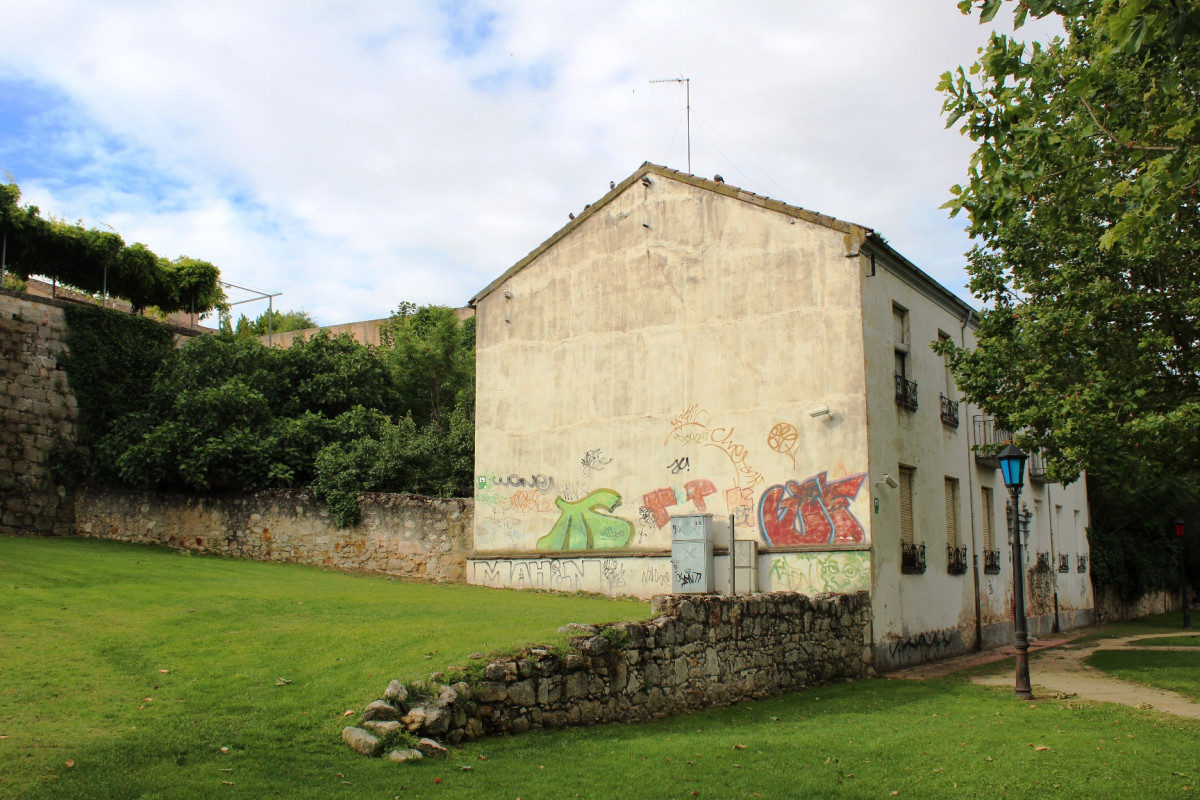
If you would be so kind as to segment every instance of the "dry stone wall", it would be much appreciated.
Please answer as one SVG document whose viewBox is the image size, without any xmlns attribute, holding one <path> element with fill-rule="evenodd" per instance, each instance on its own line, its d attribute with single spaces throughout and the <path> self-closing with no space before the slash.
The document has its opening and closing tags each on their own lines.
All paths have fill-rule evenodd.
<svg viewBox="0 0 1200 800">
<path fill-rule="evenodd" d="M 66 324 L 61 305 L 53 301 L 28 298 L 0 289 L 0 534 L 65 534 L 71 531 L 72 494 L 68 486 L 56 484 L 50 468 L 54 451 L 75 439 L 78 409 L 64 369 L 59 366 L 58 357 L 65 350 Z"/>
<path fill-rule="evenodd" d="M 808 686 L 870 675 L 868 633 L 871 617 L 869 594 L 806 596 L 788 591 L 745 595 L 663 595 L 654 599 L 654 619 L 603 626 L 573 625 L 572 651 L 560 654 L 549 647 L 531 647 L 519 653 L 490 661 L 472 678 L 451 683 L 436 673 L 428 684 L 408 685 L 393 680 L 381 698 L 367 706 L 359 726 L 345 728 L 342 737 L 352 748 L 369 755 L 387 754 L 396 761 L 415 759 L 412 749 L 392 748 L 405 734 L 452 743 L 497 733 L 522 733 L 531 729 L 641 721 L 690 710 L 766 697 Z M 424 743 L 416 752 L 433 749 Z"/>
<path fill-rule="evenodd" d="M 465 582 L 467 558 L 473 553 L 471 537 L 473 501 L 400 494 L 365 494 L 360 496 L 361 522 L 350 529 L 338 529 L 327 509 L 306 490 L 271 490 L 245 494 L 213 495 L 171 494 L 82 486 L 76 491 L 75 532 L 82 536 L 178 547 L 203 552 L 268 561 L 282 561 L 426 580 Z"/>
</svg>

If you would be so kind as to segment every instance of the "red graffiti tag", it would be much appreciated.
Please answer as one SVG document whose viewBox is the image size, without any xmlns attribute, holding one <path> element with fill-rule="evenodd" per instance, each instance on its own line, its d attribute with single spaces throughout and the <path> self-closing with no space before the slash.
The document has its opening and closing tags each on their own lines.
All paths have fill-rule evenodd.
<svg viewBox="0 0 1200 800">
<path fill-rule="evenodd" d="M 691 500 L 700 511 L 706 511 L 705 497 L 716 493 L 716 489 L 714 485 L 710 480 L 704 479 L 696 479 L 685 484 L 686 495 L 686 499 Z"/>
<path fill-rule="evenodd" d="M 865 541 L 865 530 L 848 508 L 865 480 L 865 473 L 826 483 L 826 473 L 821 473 L 802 482 L 791 480 L 782 485 L 773 486 L 763 494 L 759 508 L 759 522 L 765 539 L 772 546 L 842 544 L 853 544 Z"/>
<path fill-rule="evenodd" d="M 675 505 L 677 501 L 675 491 L 670 488 L 660 488 L 648 493 L 643 496 L 643 505 L 652 512 L 658 528 L 662 528 L 668 523 L 670 518 L 667 512 L 666 507 Z"/>
</svg>

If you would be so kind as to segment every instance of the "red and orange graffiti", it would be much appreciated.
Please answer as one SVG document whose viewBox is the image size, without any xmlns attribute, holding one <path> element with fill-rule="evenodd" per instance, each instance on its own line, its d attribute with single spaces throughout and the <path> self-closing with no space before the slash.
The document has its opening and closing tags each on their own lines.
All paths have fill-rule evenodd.
<svg viewBox="0 0 1200 800">
<path fill-rule="evenodd" d="M 866 537 L 863 527 L 850 510 L 850 505 L 857 495 L 866 477 L 864 473 L 828 482 L 824 472 L 800 482 L 789 480 L 785 484 L 773 486 L 764 493 L 759 504 L 759 522 L 764 539 L 772 546 L 846 544 L 862 544 Z"/>
</svg>

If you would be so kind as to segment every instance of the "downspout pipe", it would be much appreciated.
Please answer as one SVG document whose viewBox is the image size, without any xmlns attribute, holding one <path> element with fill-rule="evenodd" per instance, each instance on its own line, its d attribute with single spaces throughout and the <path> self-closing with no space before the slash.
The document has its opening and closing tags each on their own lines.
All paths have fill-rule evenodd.
<svg viewBox="0 0 1200 800">
<path fill-rule="evenodd" d="M 975 620 L 975 641 L 974 650 L 982 651 L 982 611 L 981 590 L 979 574 L 979 554 L 977 536 L 977 527 L 974 500 L 975 496 L 973 479 L 974 467 L 971 462 L 970 445 L 968 436 L 967 453 L 968 506 L 970 510 L 971 543 Z M 965 348 L 965 329 L 969 325 L 974 312 L 968 309 L 960 328 L 960 347 Z"/>
</svg>

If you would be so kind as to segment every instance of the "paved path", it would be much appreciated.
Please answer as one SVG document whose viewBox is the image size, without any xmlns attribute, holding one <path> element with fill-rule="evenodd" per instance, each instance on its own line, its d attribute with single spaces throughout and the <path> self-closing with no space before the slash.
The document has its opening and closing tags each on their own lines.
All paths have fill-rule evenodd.
<svg viewBox="0 0 1200 800">
<path fill-rule="evenodd" d="M 1155 650 L 1197 652 L 1196 647 L 1160 647 L 1144 644 L 1129 646 L 1130 641 L 1179 636 L 1179 632 L 1163 634 L 1145 634 L 1117 639 L 1097 640 L 1075 643 L 1072 636 L 1067 634 L 1031 643 L 1030 670 L 1035 697 L 1053 694 L 1151 709 L 1187 718 L 1200 719 L 1200 705 L 1178 694 L 1123 681 L 1086 665 L 1086 658 L 1098 650 Z M 974 654 L 889 674 L 888 678 L 929 679 L 973 666 L 997 661 L 1013 656 L 1016 652 L 1011 646 L 1000 650 Z M 1013 674 L 1006 672 L 975 677 L 972 681 L 983 685 L 1012 686 Z"/>
</svg>

